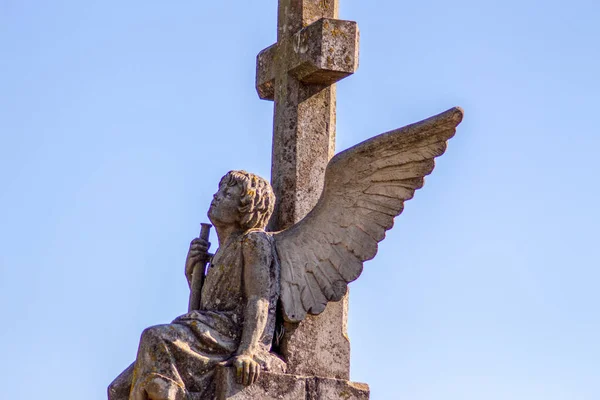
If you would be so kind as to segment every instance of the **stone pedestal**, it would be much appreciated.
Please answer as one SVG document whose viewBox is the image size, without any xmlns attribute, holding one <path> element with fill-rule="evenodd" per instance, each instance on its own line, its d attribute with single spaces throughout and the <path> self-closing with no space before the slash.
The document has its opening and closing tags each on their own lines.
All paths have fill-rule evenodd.
<svg viewBox="0 0 600 400">
<path fill-rule="evenodd" d="M 235 382 L 235 370 L 231 367 L 219 367 L 217 371 L 216 382 L 217 400 L 326 400 L 331 399 L 354 400 L 369 400 L 369 391 L 368 384 L 350 382 L 346 380 L 316 377 L 307 377 L 287 374 L 263 373 L 254 385 L 246 387 Z"/>
</svg>

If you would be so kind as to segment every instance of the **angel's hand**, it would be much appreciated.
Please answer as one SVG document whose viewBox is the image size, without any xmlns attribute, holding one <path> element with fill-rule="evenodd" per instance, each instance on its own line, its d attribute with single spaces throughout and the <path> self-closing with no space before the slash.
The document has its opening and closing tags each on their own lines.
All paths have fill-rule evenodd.
<svg viewBox="0 0 600 400">
<path fill-rule="evenodd" d="M 208 250 L 210 246 L 210 242 L 200 238 L 196 238 L 191 241 L 189 250 L 186 258 L 185 269 L 185 274 L 190 280 L 193 273 L 194 266 L 199 262 L 206 262 L 210 256 Z"/>
<path fill-rule="evenodd" d="M 248 386 L 252 384 L 257 381 L 260 374 L 260 364 L 254 360 L 252 356 L 241 354 L 243 355 L 238 355 L 229 360 L 229 364 L 233 365 L 236 370 L 236 377 L 237 383 L 242 384 Z"/>
</svg>

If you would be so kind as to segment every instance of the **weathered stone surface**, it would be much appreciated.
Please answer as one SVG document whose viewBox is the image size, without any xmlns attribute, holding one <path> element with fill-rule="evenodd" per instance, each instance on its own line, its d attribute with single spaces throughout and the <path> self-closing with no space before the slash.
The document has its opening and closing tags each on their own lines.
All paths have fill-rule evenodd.
<svg viewBox="0 0 600 400">
<path fill-rule="evenodd" d="M 217 400 L 306 400 L 306 380 L 293 375 L 283 374 L 263 373 L 255 384 L 247 387 L 237 383 L 235 377 L 235 369 L 230 367 L 218 367 L 216 379 Z"/>
<path fill-rule="evenodd" d="M 285 333 L 282 351 L 287 361 L 287 372 L 293 374 L 315 375 L 340 379 L 349 379 L 350 363 L 350 343 L 347 333 L 348 296 L 344 296 L 342 301 L 329 303 L 323 313 L 317 316 L 309 315 L 300 324 L 292 323 L 285 323 Z"/>
<path fill-rule="evenodd" d="M 332 84 L 355 71 L 358 65 L 358 29 L 355 22 L 337 20 L 338 0 L 281 0 L 279 4 L 278 23 L 278 42 L 260 53 L 257 58 L 257 90 L 261 98 L 275 100 L 272 167 L 272 184 L 278 200 L 270 226 L 272 230 L 283 229 L 298 221 L 316 204 L 322 187 L 324 170 L 335 149 L 335 88 Z"/>
<path fill-rule="evenodd" d="M 327 400 L 331 399 L 354 400 L 369 400 L 369 388 L 366 384 L 337 379 L 310 377 L 286 374 L 264 373 L 254 385 L 247 387 L 236 383 L 234 369 L 230 367 L 218 367 L 216 381 L 217 386 L 218 400 Z"/>
<path fill-rule="evenodd" d="M 322 18 L 338 18 L 339 10 L 339 0 L 279 0 L 278 25 L 277 35 L 278 41 L 287 36 L 291 36 L 298 31 L 303 28 Z"/>
<path fill-rule="evenodd" d="M 346 380 L 319 378 L 315 378 L 307 381 L 307 399 L 321 400 L 330 399 L 353 400 L 368 400 L 370 396 L 369 386 L 367 384 L 351 382 Z"/>
<path fill-rule="evenodd" d="M 290 74 L 302 83 L 328 86 L 355 72 L 358 67 L 359 35 L 357 22 L 323 18 L 293 35 L 259 53 L 257 60 L 256 88 L 261 99 L 274 100 L 275 94 L 275 84 L 277 72 L 283 70 Z"/>
<path fill-rule="evenodd" d="M 272 185 L 278 201 L 268 229 L 275 231 L 289 227 L 304 217 L 316 204 L 323 187 L 325 169 L 335 150 L 335 127 L 336 89 L 333 83 L 354 72 L 358 65 L 358 28 L 354 22 L 337 20 L 339 0 L 280 0 L 278 16 L 278 43 L 261 52 L 257 58 L 257 90 L 261 98 L 275 100 L 272 163 Z M 349 377 L 350 348 L 348 339 L 345 333 L 346 317 L 345 306 L 341 304 L 330 304 L 325 312 L 318 317 L 308 316 L 305 322 L 299 325 L 286 323 L 286 332 L 282 342 L 283 357 L 288 361 L 288 369 L 299 374 L 332 377 Z"/>
</svg>

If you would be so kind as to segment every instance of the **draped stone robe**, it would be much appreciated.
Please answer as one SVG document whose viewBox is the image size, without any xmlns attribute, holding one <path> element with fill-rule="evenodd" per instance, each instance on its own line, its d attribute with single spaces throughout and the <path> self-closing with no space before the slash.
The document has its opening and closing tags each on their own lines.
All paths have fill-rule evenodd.
<svg viewBox="0 0 600 400">
<path fill-rule="evenodd" d="M 169 386 L 174 400 L 185 399 L 211 399 L 215 396 L 214 373 L 218 364 L 232 357 L 238 348 L 242 334 L 246 302 L 244 287 L 242 242 L 251 234 L 266 235 L 270 241 L 273 254 L 270 270 L 270 300 L 268 321 L 260 341 L 258 354 L 255 358 L 265 370 L 283 371 L 283 362 L 270 352 L 275 326 L 275 316 L 279 290 L 279 269 L 271 235 L 262 231 L 253 230 L 230 239 L 217 252 L 213 258 L 202 289 L 200 310 L 187 313 L 175 319 L 171 324 L 159 325 L 148 328 L 142 333 L 136 361 L 109 385 L 109 400 L 146 400 L 145 389 L 158 381 Z"/>
</svg>

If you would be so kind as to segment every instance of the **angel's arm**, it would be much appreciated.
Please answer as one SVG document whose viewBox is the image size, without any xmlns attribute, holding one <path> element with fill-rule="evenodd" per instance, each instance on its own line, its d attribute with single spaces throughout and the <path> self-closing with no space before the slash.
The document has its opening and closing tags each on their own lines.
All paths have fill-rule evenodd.
<svg viewBox="0 0 600 400">
<path fill-rule="evenodd" d="M 267 322 L 269 306 L 270 280 L 270 269 L 272 254 L 270 242 L 263 232 L 256 232 L 248 235 L 243 244 L 244 270 L 244 287 L 246 302 L 243 331 L 239 348 L 237 354 L 241 354 L 254 355 Z"/>
<path fill-rule="evenodd" d="M 248 235 L 242 245 L 242 249 L 244 261 L 243 270 L 244 291 L 246 301 L 241 341 L 235 356 L 234 364 L 237 370 L 238 382 L 248 385 L 256 381 L 260 372 L 258 365 L 253 358 L 257 351 L 260 339 L 267 323 L 269 308 L 269 295 L 271 286 L 270 277 L 270 269 L 272 258 L 271 243 L 264 232 L 256 232 Z"/>
</svg>

